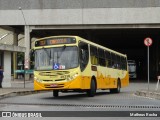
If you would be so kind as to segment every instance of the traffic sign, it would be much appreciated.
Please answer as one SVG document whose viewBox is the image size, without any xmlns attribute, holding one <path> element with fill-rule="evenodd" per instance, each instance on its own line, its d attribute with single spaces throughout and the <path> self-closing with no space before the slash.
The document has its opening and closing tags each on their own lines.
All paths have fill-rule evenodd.
<svg viewBox="0 0 160 120">
<path fill-rule="evenodd" d="M 149 47 L 150 46 L 152 45 L 153 41 L 151 38 L 148 37 L 144 39 L 144 44 Z"/>
<path fill-rule="evenodd" d="M 146 47 L 147 45 L 147 49 L 148 59 L 148 92 L 149 90 L 149 81 L 150 83 L 149 77 L 150 79 L 149 73 L 150 75 L 149 70 L 149 48 L 152 44 L 153 42 L 151 38 L 149 37 L 148 37 L 144 39 L 144 43 Z"/>
</svg>

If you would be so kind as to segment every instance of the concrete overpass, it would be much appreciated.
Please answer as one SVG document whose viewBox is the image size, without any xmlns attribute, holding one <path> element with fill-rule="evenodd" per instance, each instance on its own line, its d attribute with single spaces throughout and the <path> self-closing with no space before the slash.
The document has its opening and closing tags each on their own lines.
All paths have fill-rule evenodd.
<svg viewBox="0 0 160 120">
<path fill-rule="evenodd" d="M 159 15 L 160 7 L 160 0 L 33 0 L 0 0 L 0 24 L 2 27 L 7 29 L 8 26 L 21 32 L 25 34 L 25 44 L 26 50 L 25 59 L 29 59 L 29 55 L 30 43 L 32 37 L 41 37 L 53 35 L 63 35 L 61 34 L 77 35 L 106 46 L 120 51 L 129 55 L 129 59 L 135 59 L 140 68 L 138 72 L 147 77 L 146 73 L 147 53 L 146 47 L 142 44 L 145 37 L 153 37 L 154 43 L 151 49 L 151 75 L 154 80 L 156 75 L 160 68 L 160 50 L 159 46 L 160 42 L 160 13 Z M 21 7 L 21 10 L 18 8 Z"/>
</svg>

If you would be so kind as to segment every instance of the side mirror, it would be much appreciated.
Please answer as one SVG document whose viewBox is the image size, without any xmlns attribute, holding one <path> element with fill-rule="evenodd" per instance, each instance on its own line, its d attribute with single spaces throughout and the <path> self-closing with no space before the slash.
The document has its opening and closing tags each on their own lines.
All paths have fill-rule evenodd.
<svg viewBox="0 0 160 120">
<path fill-rule="evenodd" d="M 33 49 L 31 49 L 30 54 L 30 61 L 31 69 L 34 65 L 35 55 L 35 50 Z"/>
<path fill-rule="evenodd" d="M 31 49 L 30 52 L 30 57 L 33 57 L 35 53 L 34 49 Z"/>
</svg>

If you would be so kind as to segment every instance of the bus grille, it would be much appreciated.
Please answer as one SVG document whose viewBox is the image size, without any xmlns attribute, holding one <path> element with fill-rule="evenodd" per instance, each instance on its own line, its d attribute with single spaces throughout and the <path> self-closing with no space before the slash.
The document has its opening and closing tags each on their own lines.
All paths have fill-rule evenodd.
<svg viewBox="0 0 160 120">
<path fill-rule="evenodd" d="M 49 82 L 53 82 L 53 80 L 44 80 L 42 81 Z"/>
<path fill-rule="evenodd" d="M 68 71 L 57 71 L 59 72 L 53 71 L 55 72 L 52 71 L 50 72 L 40 72 L 39 75 L 44 76 L 51 76 L 56 77 L 58 75 L 63 75 L 71 73 Z"/>
</svg>

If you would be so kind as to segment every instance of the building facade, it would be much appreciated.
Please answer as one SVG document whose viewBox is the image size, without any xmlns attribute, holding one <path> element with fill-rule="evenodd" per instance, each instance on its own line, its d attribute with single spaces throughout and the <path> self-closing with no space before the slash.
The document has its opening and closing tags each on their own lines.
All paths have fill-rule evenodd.
<svg viewBox="0 0 160 120">
<path fill-rule="evenodd" d="M 0 28 L 0 66 L 2 66 L 4 72 L 4 76 L 3 85 L 5 87 L 11 87 L 11 73 L 15 74 L 14 73 L 14 71 L 17 67 L 17 59 L 15 59 L 17 52 L 25 52 L 25 48 L 21 46 L 17 46 L 19 45 L 15 43 L 18 43 L 18 38 L 17 34 L 16 34 L 12 31 L 6 30 L 2 28 Z M 19 44 L 21 43 L 20 41 Z"/>
<path fill-rule="evenodd" d="M 141 44 L 140 39 L 142 42 L 145 37 L 152 36 L 155 40 L 154 45 L 151 50 L 153 54 L 151 71 L 154 71 L 152 76 L 156 76 L 159 69 L 160 64 L 159 47 L 158 49 L 159 42 L 160 20 L 160 13 L 159 15 L 160 7 L 160 0 L 33 0 L 0 0 L 0 25 L 4 27 L 8 26 L 16 31 L 18 31 L 24 35 L 24 47 L 26 48 L 25 55 L 25 60 L 29 60 L 29 53 L 31 46 L 31 40 L 34 36 L 36 38 L 54 35 L 60 35 L 64 34 L 79 35 L 88 39 L 90 39 L 98 43 L 106 45 L 110 43 L 110 44 L 117 43 L 115 46 L 119 45 L 119 41 L 125 39 L 124 44 L 120 46 L 124 46 L 125 43 L 129 44 L 126 39 L 133 41 L 134 47 L 132 51 L 131 48 L 126 46 L 122 49 L 126 49 L 125 52 L 130 51 L 132 52 L 128 53 L 134 55 L 134 49 L 137 54 L 140 50 L 141 52 L 139 56 L 143 56 L 142 59 L 134 58 L 132 59 L 137 59 L 139 67 L 143 62 L 143 69 L 138 71 L 145 71 L 146 67 L 147 60 L 145 59 L 146 55 L 142 55 L 145 54 L 145 49 Z M 118 35 L 118 36 L 114 42 L 110 41 L 103 42 L 104 39 L 112 39 L 114 35 L 115 36 Z M 141 46 L 137 49 L 136 46 Z M 156 59 L 153 57 L 156 56 Z M 106 36 L 110 36 L 109 38 Z"/>
</svg>

